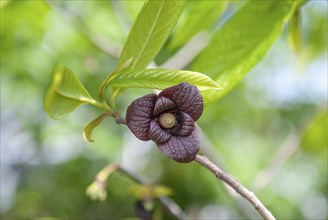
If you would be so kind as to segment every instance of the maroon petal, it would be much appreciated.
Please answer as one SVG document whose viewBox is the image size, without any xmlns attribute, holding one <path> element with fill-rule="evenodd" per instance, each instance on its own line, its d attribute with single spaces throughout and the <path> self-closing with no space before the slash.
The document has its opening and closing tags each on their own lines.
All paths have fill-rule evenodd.
<svg viewBox="0 0 328 220">
<path fill-rule="evenodd" d="M 202 113 L 203 109 L 203 100 L 201 95 L 199 91 L 196 86 L 190 84 L 185 82 L 184 82 L 174 86 L 166 89 L 159 93 L 158 97 L 162 97 L 162 96 L 170 98 L 170 99 L 176 103 L 179 109 L 185 112 L 190 115 L 193 119 L 194 121 L 198 120 Z"/>
<path fill-rule="evenodd" d="M 149 133 L 148 135 L 149 139 L 153 140 L 156 144 L 162 144 L 166 142 L 170 139 L 172 135 L 167 131 L 162 129 L 156 122 L 152 120 L 150 123 L 150 128 Z"/>
<path fill-rule="evenodd" d="M 163 96 L 164 97 L 159 97 L 156 101 L 154 108 L 153 115 L 153 117 L 155 117 L 161 113 L 168 110 L 173 109 L 177 106 L 176 105 L 172 100 L 168 98 Z"/>
<path fill-rule="evenodd" d="M 155 103 L 156 97 L 158 97 L 154 94 L 150 94 L 139 98 L 132 102 L 130 106 L 128 108 L 126 114 L 126 119 L 127 125 L 134 135 L 138 138 L 145 141 L 149 139 L 148 135 L 150 124 L 151 117 Z"/>
<path fill-rule="evenodd" d="M 186 113 L 181 111 L 179 117 L 179 122 L 178 126 L 177 126 L 170 132 L 175 136 L 188 136 L 193 131 L 195 126 L 192 117 L 187 114 Z"/>
<path fill-rule="evenodd" d="M 177 162 L 186 163 L 190 162 L 194 160 L 199 150 L 200 146 L 200 138 L 199 131 L 197 127 L 194 127 L 193 131 L 192 131 L 191 135 L 184 137 L 180 137 L 172 136 L 170 140 L 163 144 L 159 144 L 158 146 L 161 151 L 168 156 Z"/>
</svg>

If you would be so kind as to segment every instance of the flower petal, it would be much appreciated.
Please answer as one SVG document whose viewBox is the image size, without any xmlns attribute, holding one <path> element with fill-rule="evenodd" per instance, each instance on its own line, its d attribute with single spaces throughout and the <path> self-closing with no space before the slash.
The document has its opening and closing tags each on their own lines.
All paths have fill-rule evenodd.
<svg viewBox="0 0 328 220">
<path fill-rule="evenodd" d="M 162 144 L 166 142 L 170 139 L 172 135 L 167 131 L 162 129 L 155 121 L 151 120 L 150 124 L 150 128 L 149 133 L 148 135 L 149 139 L 153 140 L 156 144 Z"/>
<path fill-rule="evenodd" d="M 184 137 L 180 137 L 172 136 L 170 140 L 163 144 L 159 144 L 158 146 L 161 151 L 168 156 L 177 162 L 186 163 L 190 162 L 194 160 L 199 150 L 200 146 L 200 136 L 199 131 L 197 127 L 194 127 L 193 131 L 192 131 L 191 135 Z"/>
<path fill-rule="evenodd" d="M 186 113 L 182 111 L 181 110 L 179 117 L 179 121 L 177 126 L 173 129 L 172 129 L 171 133 L 175 136 L 186 136 L 190 135 L 190 133 L 194 130 L 195 124 L 194 126 L 194 121 L 191 116 Z"/>
<path fill-rule="evenodd" d="M 139 98 L 132 102 L 130 106 L 128 108 L 126 114 L 126 119 L 127 125 L 134 135 L 138 138 L 145 141 L 149 139 L 148 135 L 150 124 L 151 117 L 155 103 L 156 98 L 156 94 L 151 94 Z"/>
<path fill-rule="evenodd" d="M 159 93 L 158 97 L 162 97 L 162 96 L 170 98 L 172 101 L 176 103 L 178 108 L 183 111 L 190 115 L 193 119 L 194 121 L 198 120 L 202 113 L 204 104 L 203 103 L 203 99 L 199 91 L 196 86 L 190 84 L 185 82 L 184 82 L 174 86 L 166 89 Z"/>
<path fill-rule="evenodd" d="M 154 117 L 158 116 L 161 113 L 168 110 L 173 109 L 176 107 L 176 104 L 170 99 L 166 97 L 162 96 L 157 99 L 154 107 L 153 116 Z"/>
</svg>

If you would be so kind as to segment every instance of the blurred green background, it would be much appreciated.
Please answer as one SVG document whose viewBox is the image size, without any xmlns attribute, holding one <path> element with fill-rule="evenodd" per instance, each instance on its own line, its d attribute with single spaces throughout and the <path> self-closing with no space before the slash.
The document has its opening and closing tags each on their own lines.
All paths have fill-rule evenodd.
<svg viewBox="0 0 328 220">
<path fill-rule="evenodd" d="M 119 51 L 143 2 L 133 1 L 1 1 L 1 201 L 0 205 L 1 219 L 135 219 L 134 206 L 137 199 L 128 190 L 136 184 L 125 176 L 115 173 L 110 178 L 108 185 L 108 197 L 105 202 L 93 201 L 85 195 L 85 189 L 93 180 L 97 172 L 110 162 L 117 162 L 153 183 L 165 185 L 173 189 L 172 199 L 184 209 L 186 217 L 193 219 L 251 219 L 260 217 L 250 205 L 238 196 L 230 192 L 209 172 L 195 163 L 181 164 L 174 162 L 161 153 L 153 143 L 139 141 L 125 127 L 116 125 L 113 120 L 107 119 L 94 132 L 95 143 L 85 143 L 82 136 L 83 125 L 102 112 L 90 106 L 82 106 L 66 118 L 59 121 L 52 120 L 43 112 L 43 100 L 55 64 L 62 63 L 74 71 L 93 96 L 97 96 L 97 90 L 103 80 L 116 66 Z M 302 9 L 302 50 L 298 55 L 287 46 L 287 30 L 274 45 L 264 59 L 249 72 L 244 81 L 225 97 L 206 108 L 198 124 L 202 131 L 203 147 L 201 153 L 207 154 L 214 161 L 256 194 L 278 219 L 327 219 L 327 32 L 327 1 L 310 1 Z M 125 109 L 132 100 L 151 91 L 140 89 L 129 89 L 117 102 L 120 113 L 125 116 Z M 231 3 L 221 19 L 209 32 L 217 27 L 239 7 L 240 2 Z M 165 212 L 163 219 L 174 218 Z"/>
</svg>

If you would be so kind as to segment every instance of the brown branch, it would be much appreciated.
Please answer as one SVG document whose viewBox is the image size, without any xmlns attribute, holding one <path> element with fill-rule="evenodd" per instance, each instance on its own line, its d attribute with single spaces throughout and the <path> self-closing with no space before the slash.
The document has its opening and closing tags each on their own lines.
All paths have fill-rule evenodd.
<svg viewBox="0 0 328 220">
<path fill-rule="evenodd" d="M 266 220 L 275 220 L 275 218 L 272 214 L 262 203 L 253 192 L 250 191 L 239 183 L 238 181 L 229 175 L 224 172 L 216 165 L 212 162 L 205 156 L 203 156 L 197 155 L 195 161 L 213 173 L 216 177 L 224 182 L 232 188 L 239 194 L 252 204 L 258 213 Z"/>
<path fill-rule="evenodd" d="M 251 212 L 250 213 L 250 208 L 247 203 L 244 199 L 243 197 L 239 196 L 239 194 L 235 192 L 233 188 L 226 184 L 223 184 L 224 188 L 233 201 L 235 202 L 236 206 L 243 215 L 245 215 L 245 218 L 252 219 L 257 218 L 257 213 L 255 209 L 254 212 L 252 208 Z M 206 143 L 208 143 L 204 146 L 202 146 L 202 153 L 205 155 L 211 155 L 211 161 L 216 164 L 227 172 L 227 168 L 224 166 L 224 162 L 222 158 L 218 157 L 216 152 L 215 151 L 212 141 L 210 139 L 206 139 Z"/>
</svg>

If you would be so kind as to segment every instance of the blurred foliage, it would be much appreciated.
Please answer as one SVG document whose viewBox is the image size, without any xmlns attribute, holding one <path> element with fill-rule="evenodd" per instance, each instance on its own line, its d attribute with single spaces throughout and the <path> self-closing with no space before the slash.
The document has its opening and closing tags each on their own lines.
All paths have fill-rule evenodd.
<svg viewBox="0 0 328 220">
<path fill-rule="evenodd" d="M 138 141 L 125 127 L 119 126 L 111 119 L 105 120 L 93 133 L 94 143 L 84 143 L 82 134 L 83 126 L 101 112 L 90 106 L 80 107 L 68 117 L 60 121 L 54 121 L 46 116 L 43 110 L 43 101 L 55 64 L 62 63 L 75 72 L 92 96 L 97 96 L 99 85 L 115 67 L 118 61 L 117 55 L 126 39 L 127 34 L 142 4 L 134 1 L 1 1 L 1 179 L 1 219 L 135 219 L 135 205 L 138 200 L 128 190 L 138 185 L 130 179 L 116 172 L 109 177 L 107 188 L 107 200 L 103 202 L 92 201 L 84 193 L 99 171 L 109 163 L 117 162 L 153 183 L 166 186 L 173 190 L 172 199 L 181 206 L 190 218 L 208 219 L 259 218 L 257 214 L 250 205 L 231 196 L 222 183 L 218 182 L 212 174 L 195 163 L 179 164 L 167 158 L 152 143 Z M 254 179 L 261 170 L 267 170 L 271 160 L 291 133 L 295 132 L 296 147 L 293 153 L 274 174 L 268 184 L 256 191 L 257 195 L 279 219 L 327 219 L 327 42 L 327 1 L 310 1 L 301 8 L 301 50 L 299 56 L 287 48 L 287 30 L 260 63 L 250 71 L 244 81 L 222 99 L 206 108 L 199 122 L 203 135 L 204 146 L 201 150 L 250 189 L 255 189 Z M 130 101 L 150 91 L 142 89 L 130 89 L 118 100 L 117 107 L 123 116 Z M 242 3 L 236 2 L 230 4 L 216 24 L 227 20 Z M 163 208 L 162 219 L 174 219 Z M 164 54 L 163 60 L 167 60 L 172 54 Z"/>
</svg>

